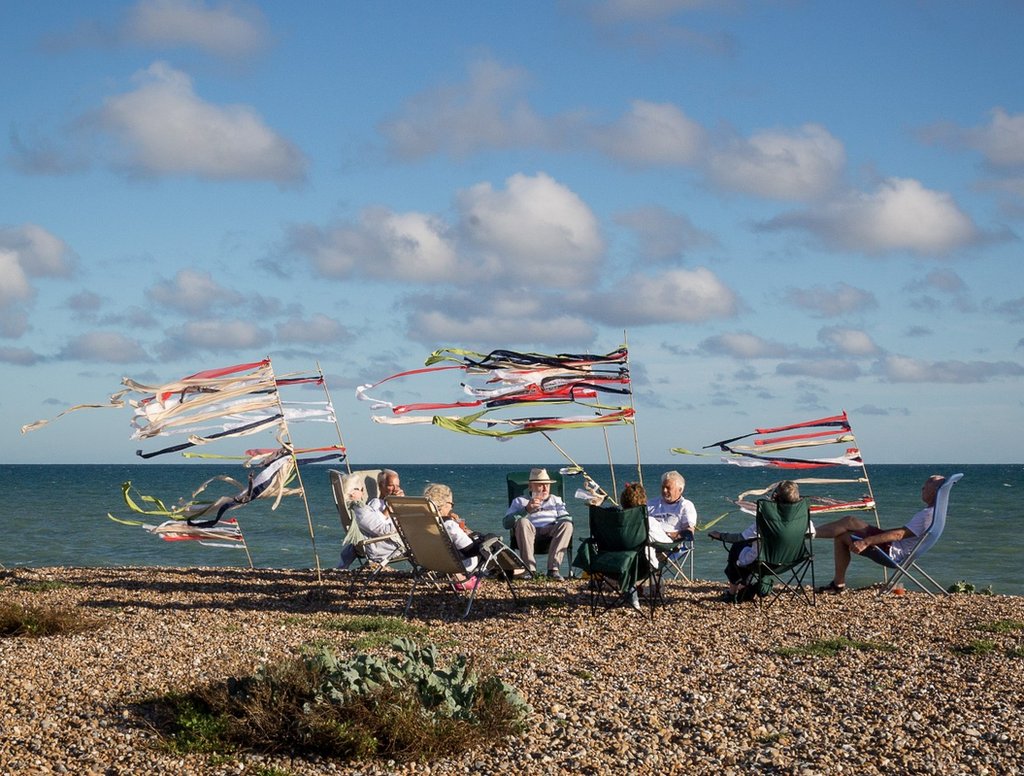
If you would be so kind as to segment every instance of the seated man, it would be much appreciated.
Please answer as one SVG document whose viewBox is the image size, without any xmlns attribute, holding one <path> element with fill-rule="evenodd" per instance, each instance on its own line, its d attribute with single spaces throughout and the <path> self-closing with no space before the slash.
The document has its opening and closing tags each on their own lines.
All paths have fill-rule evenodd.
<svg viewBox="0 0 1024 776">
<path fill-rule="evenodd" d="M 544 468 L 533 468 L 529 476 L 529 494 L 516 497 L 509 506 L 502 524 L 507 529 L 513 529 L 520 556 L 531 572 L 536 572 L 536 564 L 534 543 L 536 536 L 550 537 L 547 576 L 555 581 L 564 579 L 559 571 L 565 551 L 568 547 L 573 531 L 572 519 L 568 512 L 562 499 L 550 493 L 550 486 L 554 481 Z"/>
<path fill-rule="evenodd" d="M 342 487 L 349 512 L 354 518 L 350 531 L 344 540 L 339 568 L 346 568 L 355 558 L 355 553 L 350 546 L 355 542 L 395 534 L 395 538 L 363 544 L 363 550 L 367 560 L 379 563 L 385 562 L 400 553 L 405 548 L 396 533 L 397 529 L 390 516 L 370 504 L 379 503 L 379 498 L 367 503 L 366 492 L 362 477 L 356 474 L 349 474 L 342 479 Z"/>
<path fill-rule="evenodd" d="M 656 522 L 672 542 L 684 538 L 692 538 L 698 520 L 696 508 L 690 500 L 683 498 L 685 487 L 685 478 L 678 471 L 668 471 L 661 478 L 661 497 L 647 502 L 649 518 L 652 518 L 652 530 Z"/>
<path fill-rule="evenodd" d="M 726 596 L 727 600 L 735 600 L 748 584 L 752 566 L 758 558 L 757 528 L 755 521 L 741 533 L 724 533 L 717 531 L 708 531 L 708 537 L 730 545 L 727 563 L 724 572 L 730 584 Z M 778 503 L 796 504 L 800 499 L 799 486 L 794 482 L 786 480 L 779 483 L 773 491 L 771 499 Z M 815 535 L 815 526 L 811 522 L 809 528 L 811 535 Z"/>
<path fill-rule="evenodd" d="M 386 498 L 390 496 L 405 496 L 404 492 L 401 487 L 400 478 L 397 472 L 391 469 L 382 469 L 377 476 L 378 496 L 368 501 L 368 506 L 377 510 L 386 515 L 390 515 L 390 508 L 386 502 Z"/>
<path fill-rule="evenodd" d="M 819 592 L 844 593 L 846 588 L 845 577 L 852 553 L 860 555 L 871 548 L 877 548 L 898 563 L 912 551 L 919 538 L 931 525 L 937 493 L 946 479 L 940 475 L 931 475 L 922 486 L 921 498 L 926 506 L 920 510 L 902 527 L 891 529 L 880 529 L 853 515 L 848 515 L 821 527 L 817 532 L 816 538 L 834 538 L 835 571 L 833 579 L 828 585 L 821 588 Z"/>
</svg>

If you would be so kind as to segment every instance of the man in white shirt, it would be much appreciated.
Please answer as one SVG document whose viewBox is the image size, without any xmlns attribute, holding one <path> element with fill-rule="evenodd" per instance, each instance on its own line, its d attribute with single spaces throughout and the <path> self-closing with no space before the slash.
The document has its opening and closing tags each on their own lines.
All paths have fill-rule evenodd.
<svg viewBox="0 0 1024 776">
<path fill-rule="evenodd" d="M 664 473 L 661 480 L 661 497 L 649 500 L 647 505 L 649 518 L 656 522 L 672 542 L 684 538 L 691 538 L 696 527 L 698 518 L 696 509 L 692 501 L 683 498 L 685 479 L 677 470 Z"/>
<path fill-rule="evenodd" d="M 919 539 L 931 525 L 938 491 L 945 481 L 945 476 L 931 475 L 922 486 L 921 498 L 926 506 L 920 510 L 902 527 L 891 529 L 881 529 L 853 515 L 847 515 L 818 529 L 816 538 L 833 538 L 835 570 L 833 580 L 818 592 L 845 593 L 845 576 L 852 554 L 862 555 L 871 547 L 877 547 L 897 563 L 912 551 Z"/>
<path fill-rule="evenodd" d="M 565 552 L 571 539 L 573 528 L 572 520 L 561 498 L 551 494 L 550 489 L 555 480 L 550 478 L 545 468 L 533 468 L 529 474 L 528 493 L 513 500 L 504 517 L 503 526 L 514 531 L 520 556 L 532 573 L 536 571 L 534 544 L 537 536 L 550 537 L 550 545 L 548 553 L 548 577 L 555 580 L 564 580 L 559 570 Z"/>
</svg>

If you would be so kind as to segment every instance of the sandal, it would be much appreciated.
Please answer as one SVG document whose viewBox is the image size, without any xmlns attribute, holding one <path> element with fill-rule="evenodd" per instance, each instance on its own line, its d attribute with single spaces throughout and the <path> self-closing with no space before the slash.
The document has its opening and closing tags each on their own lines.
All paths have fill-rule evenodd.
<svg viewBox="0 0 1024 776">
<path fill-rule="evenodd" d="M 830 593 L 838 595 L 846 592 L 846 584 L 838 585 L 833 579 L 828 585 L 817 588 L 816 592 L 821 593 Z"/>
</svg>

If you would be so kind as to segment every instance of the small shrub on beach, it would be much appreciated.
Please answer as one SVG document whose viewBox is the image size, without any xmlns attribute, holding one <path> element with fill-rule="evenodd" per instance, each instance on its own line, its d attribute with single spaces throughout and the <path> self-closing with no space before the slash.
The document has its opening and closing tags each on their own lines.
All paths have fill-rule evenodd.
<svg viewBox="0 0 1024 776">
<path fill-rule="evenodd" d="M 354 634 L 365 634 L 351 643 L 354 649 L 362 651 L 387 644 L 396 637 L 420 638 L 429 634 L 426 627 L 414 625 L 399 617 L 374 615 L 376 616 L 355 616 L 342 619 L 331 619 L 322 626 L 327 629 Z"/>
<path fill-rule="evenodd" d="M 973 655 L 980 656 L 988 655 L 994 652 L 997 646 L 995 642 L 987 639 L 977 639 L 966 644 L 953 646 L 952 651 L 958 655 L 969 656 Z"/>
<path fill-rule="evenodd" d="M 497 738 L 522 731 L 529 708 L 517 691 L 493 675 L 480 678 L 463 655 L 446 667 L 440 667 L 435 646 L 420 647 L 409 639 L 397 638 L 391 644 L 397 654 L 387 659 L 361 652 L 345 660 L 324 646 L 296 659 L 261 667 L 251 676 L 206 685 L 186 696 L 170 695 L 143 706 L 151 722 L 169 737 L 173 748 L 186 751 L 233 751 L 242 749 L 270 752 L 285 751 L 351 759 L 380 758 L 410 760 L 438 757 L 491 743 Z"/>
<path fill-rule="evenodd" d="M 964 580 L 959 580 L 947 588 L 947 592 L 955 594 L 966 594 L 993 595 L 992 585 L 989 585 L 982 589 L 977 589 L 975 585 Z"/>
<path fill-rule="evenodd" d="M 775 651 L 782 656 L 831 657 L 846 649 L 854 649 L 864 651 L 876 651 L 891 652 L 896 650 L 894 646 L 877 642 L 855 640 L 847 637 L 839 637 L 832 639 L 822 639 L 811 642 L 805 645 L 789 647 L 780 647 Z"/>
<path fill-rule="evenodd" d="M 1024 622 L 1017 620 L 1005 619 L 975 626 L 977 630 L 990 633 L 1001 634 L 1010 633 L 1015 631 L 1024 630 Z"/>
<path fill-rule="evenodd" d="M 85 617 L 74 611 L 47 606 L 25 606 L 16 603 L 2 602 L 0 606 L 0 637 L 39 637 L 77 633 L 98 627 L 99 622 L 93 618 Z"/>
<path fill-rule="evenodd" d="M 30 592 L 46 592 L 65 589 L 73 589 L 79 586 L 74 584 L 57 580 L 43 580 L 41 581 L 27 582 L 19 584 L 19 589 Z"/>
</svg>

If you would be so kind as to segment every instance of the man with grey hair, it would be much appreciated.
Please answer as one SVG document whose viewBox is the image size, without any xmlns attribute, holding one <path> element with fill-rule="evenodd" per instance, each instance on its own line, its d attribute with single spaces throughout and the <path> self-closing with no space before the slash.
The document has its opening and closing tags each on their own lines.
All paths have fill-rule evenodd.
<svg viewBox="0 0 1024 776">
<path fill-rule="evenodd" d="M 400 478 L 397 472 L 391 469 L 386 468 L 381 470 L 377 477 L 378 496 L 369 500 L 367 506 L 377 510 L 384 515 L 390 515 L 390 508 L 386 502 L 386 498 L 390 496 L 405 496 L 404 492 L 401 487 Z"/>
<path fill-rule="evenodd" d="M 684 538 L 691 538 L 696 527 L 698 518 L 696 509 L 692 501 L 682 497 L 685 487 L 685 478 L 676 470 L 665 472 L 661 479 L 661 497 L 654 499 L 650 499 L 647 504 L 649 517 L 659 525 L 670 539 L 677 540 Z"/>
</svg>

